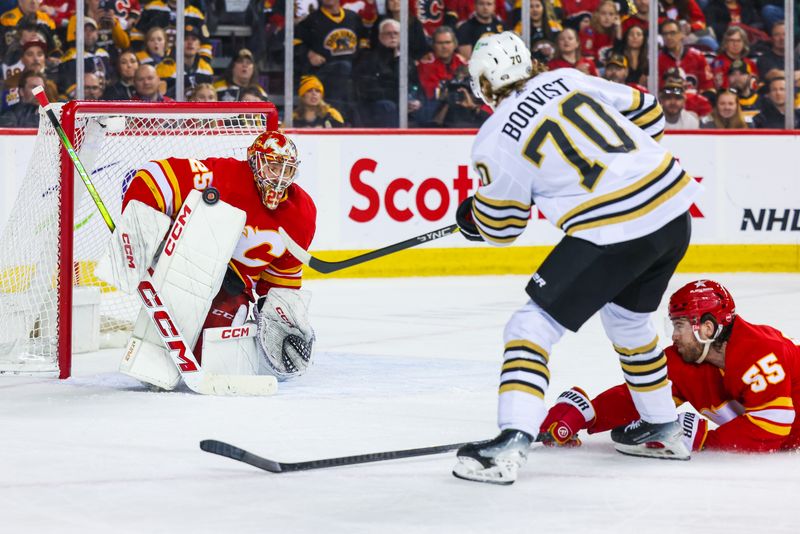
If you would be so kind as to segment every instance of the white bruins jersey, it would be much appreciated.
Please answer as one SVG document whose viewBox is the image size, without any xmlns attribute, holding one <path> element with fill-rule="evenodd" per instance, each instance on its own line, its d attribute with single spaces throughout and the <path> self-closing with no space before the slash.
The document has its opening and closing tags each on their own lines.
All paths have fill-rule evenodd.
<svg viewBox="0 0 800 534">
<path fill-rule="evenodd" d="M 568 68 L 542 73 L 529 80 L 521 91 L 506 98 L 479 130 L 472 149 L 472 162 L 483 183 L 474 196 L 473 215 L 480 233 L 488 243 L 499 246 L 511 244 L 526 228 L 532 202 L 548 220 L 569 235 L 603 245 L 635 239 L 651 233 L 688 210 L 700 187 L 680 166 L 670 153 L 656 141 L 663 135 L 664 123 L 662 108 L 652 95 Z"/>
</svg>

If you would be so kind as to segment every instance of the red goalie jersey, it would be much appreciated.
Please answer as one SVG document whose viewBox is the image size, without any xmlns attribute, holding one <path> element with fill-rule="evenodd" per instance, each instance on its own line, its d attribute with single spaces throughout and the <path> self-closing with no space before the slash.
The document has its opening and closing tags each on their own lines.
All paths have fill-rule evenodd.
<svg viewBox="0 0 800 534">
<path fill-rule="evenodd" d="M 177 213 L 185 198 L 192 189 L 203 190 L 211 185 L 219 191 L 220 199 L 246 212 L 246 225 L 229 264 L 244 283 L 249 297 L 264 295 L 272 287 L 297 288 L 301 286 L 302 264 L 286 250 L 277 230 L 280 225 L 304 248 L 309 247 L 315 231 L 316 208 L 310 196 L 299 186 L 293 183 L 287 188 L 276 209 L 267 209 L 263 204 L 251 170 L 247 162 L 229 158 L 211 158 L 202 160 L 169 158 L 164 160 L 147 162 L 134 176 L 124 196 L 123 211 L 129 200 L 138 200 L 172 217 Z"/>
<path fill-rule="evenodd" d="M 700 413 L 718 425 L 717 429 L 708 432 L 703 449 L 760 452 L 800 448 L 800 421 L 796 416 L 796 407 L 800 406 L 800 348 L 798 342 L 787 338 L 773 327 L 751 324 L 737 316 L 725 352 L 725 370 L 708 363 L 695 364 L 684 362 L 673 345 L 666 349 L 668 371 L 677 405 L 688 402 Z M 619 385 L 602 393 L 592 400 L 596 415 L 595 421 L 589 429 L 589 433 L 601 432 L 639 419 L 626 385 Z"/>
</svg>

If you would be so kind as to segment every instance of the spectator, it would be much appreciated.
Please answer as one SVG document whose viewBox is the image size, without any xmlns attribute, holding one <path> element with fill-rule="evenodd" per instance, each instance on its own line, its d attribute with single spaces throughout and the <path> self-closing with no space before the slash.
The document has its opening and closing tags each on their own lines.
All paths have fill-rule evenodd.
<svg viewBox="0 0 800 534">
<path fill-rule="evenodd" d="M 628 66 L 628 75 L 627 82 L 647 86 L 649 67 L 648 52 L 647 48 L 646 31 L 637 25 L 632 25 L 623 33 L 621 54 L 626 58 Z"/>
<path fill-rule="evenodd" d="M 728 71 L 729 89 L 737 95 L 739 104 L 744 114 L 746 120 L 751 120 L 760 109 L 760 103 L 761 97 L 758 92 L 753 89 L 757 86 L 757 82 L 749 64 L 742 60 L 733 61 Z"/>
<path fill-rule="evenodd" d="M 109 52 L 113 62 L 117 56 L 117 50 L 123 50 L 130 47 L 130 37 L 114 13 L 114 0 L 85 0 L 85 16 L 96 21 L 98 33 L 97 46 Z M 76 16 L 74 15 L 69 18 L 67 29 L 67 44 L 74 47 L 75 37 Z"/>
<path fill-rule="evenodd" d="M 708 129 L 740 129 L 749 128 L 747 123 L 736 94 L 724 88 L 718 95 L 712 113 L 701 121 L 701 128 Z"/>
<path fill-rule="evenodd" d="M 188 97 L 193 88 L 202 83 L 212 83 L 214 74 L 211 64 L 200 54 L 202 43 L 202 33 L 200 28 L 195 26 L 186 26 L 184 33 L 184 96 Z M 166 80 L 166 94 L 175 99 L 176 81 L 177 77 L 176 64 L 174 57 L 167 57 L 156 67 L 160 80 Z"/>
<path fill-rule="evenodd" d="M 45 35 L 50 52 L 57 55 L 61 54 L 61 43 L 56 32 L 55 23 L 47 13 L 40 9 L 41 0 L 17 0 L 17 7 L 10 10 L 0 15 L 0 56 L 4 56 L 8 45 L 18 39 L 17 26 L 23 19 L 29 20 L 36 25 L 41 33 Z"/>
<path fill-rule="evenodd" d="M 702 52 L 693 48 L 684 46 L 682 33 L 678 22 L 674 20 L 667 20 L 661 24 L 660 31 L 664 44 L 663 48 L 659 55 L 659 77 L 663 80 L 665 72 L 671 68 L 681 68 L 686 74 L 686 79 L 695 90 L 712 100 L 715 92 L 712 72 Z"/>
<path fill-rule="evenodd" d="M 21 71 L 25 68 L 21 61 L 22 51 L 22 47 L 26 42 L 36 40 L 41 41 L 46 43 L 46 35 L 40 30 L 38 25 L 30 21 L 24 19 L 17 25 L 17 40 L 9 44 L 3 59 L 2 72 L 2 78 L 5 79 Z"/>
<path fill-rule="evenodd" d="M 378 16 L 378 11 L 375 0 L 341 0 L 342 7 L 354 12 L 360 17 L 365 28 L 371 28 L 376 23 Z"/>
<path fill-rule="evenodd" d="M 544 39 L 532 43 L 531 47 L 532 55 L 532 59 L 544 65 L 548 65 L 549 63 L 555 56 L 556 47 L 554 42 Z"/>
<path fill-rule="evenodd" d="M 530 29 L 531 43 L 535 43 L 540 40 L 555 41 L 558 34 L 563 28 L 558 20 L 551 18 L 542 0 L 530 0 Z M 514 31 L 521 36 L 522 33 L 522 22 L 521 20 L 514 25 Z M 521 15 L 517 14 L 515 18 L 519 19 Z"/>
<path fill-rule="evenodd" d="M 761 55 L 757 61 L 758 72 L 761 79 L 765 80 L 768 72 L 774 69 L 784 70 L 784 60 L 785 52 L 784 48 L 785 30 L 785 23 L 781 21 L 773 25 L 770 33 L 771 41 L 771 48 Z M 800 54 L 795 54 L 795 71 L 794 76 L 796 84 L 800 79 Z"/>
<path fill-rule="evenodd" d="M 647 93 L 647 88 L 635 83 L 628 82 L 629 74 L 627 59 L 623 54 L 612 54 L 607 62 L 603 77 L 608 80 L 632 87 L 642 92 Z"/>
<path fill-rule="evenodd" d="M 560 68 L 575 68 L 589 75 L 598 76 L 598 72 L 594 62 L 590 59 L 581 57 L 580 45 L 577 33 L 573 28 L 565 28 L 559 35 L 556 42 L 556 55 L 548 64 L 549 70 L 554 70 Z"/>
<path fill-rule="evenodd" d="M 573 29 L 578 33 L 581 29 L 582 21 L 590 19 L 592 14 L 596 11 L 600 4 L 600 0 L 562 0 L 561 5 L 563 12 L 563 22 L 565 27 L 569 27 Z"/>
<path fill-rule="evenodd" d="M 432 120 L 432 125 L 448 128 L 479 128 L 491 114 L 491 109 L 473 96 L 470 86 L 469 68 L 465 65 L 458 68 L 453 79 L 443 87 L 439 97 L 439 107 Z"/>
<path fill-rule="evenodd" d="M 135 92 L 131 100 L 149 102 L 174 102 L 172 98 L 163 95 L 160 90 L 161 82 L 154 66 L 145 64 L 139 66 L 136 70 L 134 77 L 134 82 Z"/>
<path fill-rule="evenodd" d="M 717 89 L 725 88 L 729 88 L 728 72 L 732 63 L 738 60 L 746 63 L 751 72 L 755 72 L 756 66 L 754 62 L 746 57 L 750 51 L 747 34 L 741 27 L 735 26 L 731 26 L 725 31 L 720 48 L 720 50 L 712 64 L 712 69 L 714 77 L 714 82 Z"/>
<path fill-rule="evenodd" d="M 666 20 L 672 20 L 679 23 L 679 29 L 686 35 L 708 35 L 707 27 L 704 13 L 700 8 L 695 0 L 659 0 L 659 24 L 663 24 Z M 716 46 L 714 46 L 712 51 L 716 50 Z"/>
<path fill-rule="evenodd" d="M 117 59 L 117 65 L 116 72 L 117 80 L 114 84 L 107 87 L 104 93 L 104 100 L 131 100 L 135 92 L 134 83 L 134 79 L 135 73 L 140 64 L 136 55 L 132 50 L 128 49 L 120 53 Z"/>
<path fill-rule="evenodd" d="M 580 32 L 581 50 L 581 55 L 585 58 L 593 60 L 598 65 L 604 65 L 607 56 L 611 51 L 615 42 L 622 38 L 620 19 L 616 3 L 612 0 L 603 0 L 597 9 L 592 15 L 590 26 Z"/>
<path fill-rule="evenodd" d="M 84 73 L 97 73 L 104 77 L 110 72 L 110 58 L 108 52 L 97 45 L 99 35 L 97 22 L 89 17 L 85 17 L 84 22 Z M 73 99 L 75 95 L 77 50 L 73 45 L 64 54 L 58 71 L 59 89 L 63 95 Z"/>
<path fill-rule="evenodd" d="M 170 54 L 174 46 L 176 31 L 175 27 L 176 19 L 176 0 L 152 0 L 145 5 L 140 18 L 134 27 L 129 30 L 132 46 L 139 51 L 144 48 L 145 35 L 152 27 L 159 27 L 164 29 L 166 34 L 166 51 Z M 194 2 L 190 0 L 185 2 L 184 17 L 184 25 L 200 28 L 201 42 L 198 54 L 209 62 L 212 58 L 212 49 L 206 24 L 206 15 L 198 6 L 202 4 L 202 0 L 198 0 Z M 139 62 L 143 62 L 141 57 Z"/>
<path fill-rule="evenodd" d="M 101 77 L 94 73 L 84 73 L 84 100 L 99 100 L 102 98 L 104 91 L 104 85 Z"/>
<path fill-rule="evenodd" d="M 137 52 L 137 58 L 140 64 L 150 64 L 156 67 L 163 61 L 166 56 L 167 36 L 166 31 L 160 27 L 153 27 L 147 31 L 144 42 L 144 49 Z"/>
<path fill-rule="evenodd" d="M 56 31 L 61 31 L 67 26 L 68 20 L 74 13 L 75 9 L 75 0 L 42 0 L 40 9 L 49 15 L 54 21 L 56 27 Z M 15 4 L 16 0 L 0 0 L 3 5 L 10 4 Z"/>
<path fill-rule="evenodd" d="M 307 16 L 296 28 L 294 45 L 297 62 L 303 73 L 316 75 L 328 90 L 330 100 L 337 105 L 350 106 L 352 99 L 352 73 L 354 60 L 359 49 L 368 45 L 364 28 L 359 16 L 353 12 L 342 8 L 338 0 L 320 0 L 320 8 Z"/>
<path fill-rule="evenodd" d="M 467 63 L 456 51 L 458 42 L 454 30 L 447 26 L 443 26 L 434 31 L 433 42 L 433 54 L 423 58 L 417 66 L 419 80 L 425 95 L 429 102 L 426 106 L 435 107 L 436 94 L 442 83 L 453 79 L 456 69 Z"/>
<path fill-rule="evenodd" d="M 193 102 L 214 102 L 218 101 L 217 91 L 213 85 L 208 83 L 200 83 L 192 89 L 189 94 L 188 101 Z"/>
<path fill-rule="evenodd" d="M 776 23 L 785 21 L 784 0 L 759 0 L 757 4 L 761 7 L 759 12 L 765 27 L 765 29 L 770 30 Z"/>
<path fill-rule="evenodd" d="M 298 90 L 300 101 L 293 115 L 294 127 L 320 128 L 337 128 L 345 126 L 344 120 L 340 112 L 324 101 L 324 86 L 316 76 L 310 75 L 301 78 Z"/>
<path fill-rule="evenodd" d="M 786 101 L 786 81 L 784 77 L 773 77 L 768 83 L 768 91 L 765 97 L 762 101 L 762 109 L 760 113 L 754 116 L 753 121 L 754 128 L 766 128 L 783 129 L 785 125 Z M 795 109 L 791 109 L 794 114 L 794 129 L 800 128 L 800 110 Z"/>
<path fill-rule="evenodd" d="M 409 9 L 409 25 L 408 32 L 409 54 L 410 59 L 417 61 L 431 50 L 425 31 L 422 24 L 418 18 L 414 16 L 414 9 Z M 386 0 L 386 14 L 378 18 L 377 23 L 373 25 L 370 42 L 372 48 L 376 47 L 379 41 L 378 31 L 378 27 L 382 21 L 390 18 L 399 21 L 400 19 L 400 5 L 401 0 Z"/>
<path fill-rule="evenodd" d="M 473 47 L 480 37 L 486 34 L 494 34 L 503 32 L 505 30 L 504 23 L 495 15 L 495 0 L 475 0 L 474 4 L 475 8 L 473 15 L 460 25 L 457 30 L 458 51 L 467 61 L 471 55 Z"/>
<path fill-rule="evenodd" d="M 45 77 L 41 73 L 30 70 L 25 70 L 19 76 L 18 85 L 20 100 L 15 104 L 1 113 L 0 114 L 0 127 L 19 127 L 38 128 L 39 122 L 39 106 L 33 93 L 34 88 L 40 86 L 44 86 L 46 81 Z"/>
<path fill-rule="evenodd" d="M 267 92 L 258 83 L 258 68 L 253 55 L 249 49 L 242 48 L 231 62 L 223 78 L 213 83 L 217 94 L 218 101 L 240 101 L 239 95 L 241 88 L 250 86 L 259 88 L 264 98 L 267 98 Z"/>
<path fill-rule="evenodd" d="M 662 82 L 666 82 L 673 81 L 678 83 L 683 86 L 684 90 L 685 104 L 685 109 L 695 113 L 700 117 L 704 117 L 711 113 L 712 109 L 711 102 L 704 96 L 697 93 L 695 88 L 687 81 L 685 73 L 682 69 L 673 67 L 665 72 Z"/>
<path fill-rule="evenodd" d="M 44 76 L 46 63 L 47 45 L 45 41 L 35 39 L 25 43 L 22 47 L 22 55 L 20 60 L 24 70 L 36 72 Z M 7 78 L 4 82 L 2 104 L 3 109 L 15 104 L 20 101 L 19 86 L 21 71 Z M 54 102 L 58 100 L 58 90 L 56 85 L 52 80 L 48 80 L 45 75 L 45 88 L 48 99 Z"/>
<path fill-rule="evenodd" d="M 726 34 L 732 27 L 737 27 L 743 30 L 748 30 L 745 34 L 746 40 L 749 32 L 763 35 L 763 24 L 755 8 L 753 0 L 711 0 L 705 10 L 708 25 L 713 31 L 718 36 Z"/>
<path fill-rule="evenodd" d="M 269 101 L 267 96 L 263 94 L 263 89 L 259 86 L 248 86 L 241 89 L 239 93 L 239 101 L 244 102 L 265 102 Z"/>
<path fill-rule="evenodd" d="M 379 42 L 374 48 L 365 52 L 355 69 L 355 81 L 359 104 L 359 124 L 369 127 L 398 127 L 400 31 L 400 23 L 392 19 L 385 19 L 379 23 Z M 410 64 L 409 69 L 409 97 L 408 106 L 409 114 L 413 114 L 421 108 L 416 68 Z"/>
<path fill-rule="evenodd" d="M 622 31 L 624 35 L 631 27 L 636 26 L 643 30 L 646 34 L 649 28 L 649 12 L 650 0 L 634 0 L 634 5 L 636 10 L 632 15 L 626 16 L 622 22 Z"/>
<path fill-rule="evenodd" d="M 685 110 L 685 93 L 683 84 L 677 81 L 669 80 L 664 83 L 660 93 L 660 99 L 666 121 L 665 130 L 673 130 L 678 129 L 682 130 L 695 129 L 699 128 L 699 119 L 696 113 Z"/>
</svg>

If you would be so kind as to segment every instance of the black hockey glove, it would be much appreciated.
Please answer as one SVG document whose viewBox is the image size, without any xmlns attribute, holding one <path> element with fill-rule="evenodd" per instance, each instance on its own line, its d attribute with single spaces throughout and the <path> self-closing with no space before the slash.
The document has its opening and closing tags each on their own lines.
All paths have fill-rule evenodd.
<svg viewBox="0 0 800 534">
<path fill-rule="evenodd" d="M 456 215 L 456 222 L 459 227 L 461 233 L 467 240 L 479 242 L 484 240 L 478 230 L 472 214 L 473 197 L 469 196 L 458 207 Z"/>
</svg>

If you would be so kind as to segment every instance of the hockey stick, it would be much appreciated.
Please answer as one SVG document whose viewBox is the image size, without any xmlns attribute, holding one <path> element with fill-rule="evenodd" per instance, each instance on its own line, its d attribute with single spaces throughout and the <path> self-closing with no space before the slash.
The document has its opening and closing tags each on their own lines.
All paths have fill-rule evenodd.
<svg viewBox="0 0 800 534">
<path fill-rule="evenodd" d="M 371 453 L 349 456 L 290 463 L 276 461 L 259 456 L 227 443 L 211 439 L 200 441 L 200 447 L 203 451 L 233 459 L 250 465 L 259 469 L 273 473 L 279 473 L 312 470 L 407 458 L 446 453 L 457 449 L 467 443 L 459 443 L 411 449 Z"/>
<path fill-rule="evenodd" d="M 137 285 L 137 292 L 144 308 L 153 323 L 169 354 L 179 371 L 186 385 L 193 391 L 203 394 L 239 394 L 264 395 L 274 393 L 277 387 L 277 380 L 273 377 L 211 375 L 204 373 L 187 342 L 148 276 Z M 33 89 L 33 93 L 56 131 L 61 142 L 109 229 L 113 233 L 116 227 L 112 218 L 55 114 L 43 88 L 39 86 Z"/>
<path fill-rule="evenodd" d="M 286 246 L 292 255 L 304 264 L 323 274 L 327 274 L 351 267 L 403 250 L 434 240 L 447 236 L 459 231 L 457 223 L 378 249 L 344 260 L 332 262 L 328 262 L 315 257 L 293 240 L 281 226 L 278 231 Z"/>
</svg>

